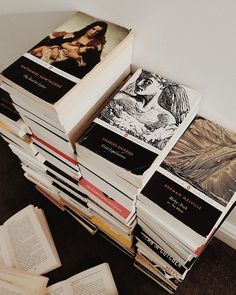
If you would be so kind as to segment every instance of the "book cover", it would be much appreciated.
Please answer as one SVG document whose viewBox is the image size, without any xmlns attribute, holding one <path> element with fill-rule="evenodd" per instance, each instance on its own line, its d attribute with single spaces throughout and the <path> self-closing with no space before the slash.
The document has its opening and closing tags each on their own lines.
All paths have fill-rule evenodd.
<svg viewBox="0 0 236 295">
<path fill-rule="evenodd" d="M 129 30 L 106 21 L 102 21 L 86 14 L 79 12 L 70 19 L 47 36 L 2 72 L 4 81 L 5 78 L 20 86 L 34 95 L 51 104 L 55 103 L 59 100 L 99 63 L 128 35 Z"/>
<path fill-rule="evenodd" d="M 196 107 L 199 102 L 199 94 L 195 91 L 176 82 L 164 78 L 159 75 L 146 71 L 142 69 L 138 69 L 134 74 L 115 96 L 111 99 L 94 121 L 90 128 L 85 133 L 77 142 L 78 152 L 79 157 L 83 157 L 81 146 L 95 153 L 118 166 L 123 168 L 136 175 L 143 175 L 145 171 L 149 168 L 157 157 L 162 154 L 171 138 L 177 135 L 185 122 L 196 111 Z"/>
<path fill-rule="evenodd" d="M 191 228 L 202 236 L 207 237 L 222 218 L 236 201 L 236 181 L 234 176 L 236 171 L 236 134 L 202 117 L 197 117 L 179 140 L 144 188 L 141 194 L 170 214 Z"/>
</svg>

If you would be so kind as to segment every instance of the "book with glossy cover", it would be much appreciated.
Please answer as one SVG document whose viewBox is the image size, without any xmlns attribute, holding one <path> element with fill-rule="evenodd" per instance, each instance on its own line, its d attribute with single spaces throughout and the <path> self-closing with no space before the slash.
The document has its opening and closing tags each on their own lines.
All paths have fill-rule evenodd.
<svg viewBox="0 0 236 295">
<path fill-rule="evenodd" d="M 166 212 L 166 220 L 169 218 L 175 219 L 186 225 L 202 237 L 208 238 L 234 204 L 236 201 L 236 182 L 234 177 L 236 169 L 236 134 L 202 117 L 197 117 L 176 144 L 149 181 L 142 191 L 139 200 L 153 211 L 157 210 L 161 207 L 161 212 Z"/>
<path fill-rule="evenodd" d="M 114 165 L 118 168 L 119 173 L 123 178 L 125 174 L 134 175 L 131 183 L 135 183 L 138 187 L 145 174 L 155 161 L 156 165 L 170 149 L 190 123 L 196 113 L 200 98 L 199 93 L 185 86 L 173 81 L 164 78 L 159 75 L 140 69 L 138 69 L 116 95 L 112 98 L 93 122 L 89 129 L 79 138 L 76 144 L 79 158 L 91 161 L 94 154 L 99 155 L 96 159 L 98 164 L 105 160 L 108 165 Z"/>
<path fill-rule="evenodd" d="M 3 71 L 3 81 L 12 86 L 17 85 L 36 96 L 49 103 L 54 104 L 59 100 L 78 83 L 118 45 L 128 36 L 129 30 L 106 21 L 102 21 L 79 11 L 71 18 L 52 32 L 12 64 Z"/>
</svg>

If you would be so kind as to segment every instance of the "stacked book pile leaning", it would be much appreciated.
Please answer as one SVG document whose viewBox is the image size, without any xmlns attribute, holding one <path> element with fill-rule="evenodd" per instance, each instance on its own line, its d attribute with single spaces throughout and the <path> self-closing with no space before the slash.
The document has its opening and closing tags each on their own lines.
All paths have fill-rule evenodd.
<svg viewBox="0 0 236 295">
<path fill-rule="evenodd" d="M 235 171 L 236 135 L 204 118 L 196 117 L 200 101 L 200 94 L 191 88 L 151 72 L 139 69 L 131 73 L 133 35 L 131 31 L 108 22 L 99 20 L 80 12 L 41 41 L 2 72 L 0 94 L 0 131 L 4 140 L 8 142 L 10 148 L 19 158 L 26 178 L 35 184 L 37 189 L 62 210 L 66 211 L 92 234 L 99 233 L 127 254 L 134 258 L 134 265 L 144 272 L 172 294 L 174 292 L 234 205 L 235 201 L 236 182 L 232 175 Z"/>
</svg>

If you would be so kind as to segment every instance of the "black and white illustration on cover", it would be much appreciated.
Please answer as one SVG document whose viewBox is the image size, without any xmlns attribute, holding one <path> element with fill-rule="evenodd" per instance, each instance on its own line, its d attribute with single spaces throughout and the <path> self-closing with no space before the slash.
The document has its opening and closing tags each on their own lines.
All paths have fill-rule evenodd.
<svg viewBox="0 0 236 295">
<path fill-rule="evenodd" d="M 125 85 L 113 98 L 100 114 L 99 119 L 103 120 L 111 125 L 116 127 L 137 138 L 143 142 L 147 143 L 156 148 L 162 150 L 175 131 L 184 119 L 190 110 L 189 99 L 185 88 L 181 85 L 170 80 L 165 79 L 159 75 L 139 69 L 130 80 L 131 82 Z"/>
<path fill-rule="evenodd" d="M 178 141 L 161 165 L 161 166 L 177 176 L 183 179 L 215 201 L 224 206 L 229 202 L 236 191 L 236 134 L 208 120 L 198 116 L 193 122 L 187 130 Z"/>
</svg>

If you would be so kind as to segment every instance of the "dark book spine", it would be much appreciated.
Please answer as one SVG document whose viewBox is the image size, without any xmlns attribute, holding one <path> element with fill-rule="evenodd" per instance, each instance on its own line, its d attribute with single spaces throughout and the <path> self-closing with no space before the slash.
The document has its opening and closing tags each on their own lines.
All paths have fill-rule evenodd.
<svg viewBox="0 0 236 295">
<path fill-rule="evenodd" d="M 77 180 L 70 176 L 66 173 L 57 167 L 53 165 L 53 164 L 46 160 L 44 163 L 45 166 L 53 170 L 68 180 L 77 185 L 78 185 L 78 180 Z"/>
<path fill-rule="evenodd" d="M 47 174 L 61 183 L 73 191 L 77 194 L 80 194 L 80 191 L 76 189 L 72 186 L 66 182 L 50 171 L 46 170 L 46 174 Z"/>
<path fill-rule="evenodd" d="M 161 258 L 167 263 L 176 271 L 180 274 L 182 275 L 186 272 L 186 268 L 183 266 L 171 256 L 166 252 L 157 244 L 145 233 L 143 232 L 139 232 L 137 235 L 137 237 L 151 249 Z"/>
<path fill-rule="evenodd" d="M 1 88 L 0 89 L 0 113 L 1 113 L 7 117 L 14 121 L 18 121 L 21 118 L 19 114 L 15 108 L 13 104 L 12 100 L 10 96 L 6 91 Z"/>
<path fill-rule="evenodd" d="M 80 204 L 87 208 L 88 208 L 87 204 L 88 203 L 78 198 L 65 189 L 57 183 L 55 182 L 53 182 L 53 186 L 57 188 L 58 189 L 63 192 L 75 201 Z M 86 195 L 83 196 L 84 198 Z M 81 195 L 82 197 L 82 193 Z"/>
</svg>

